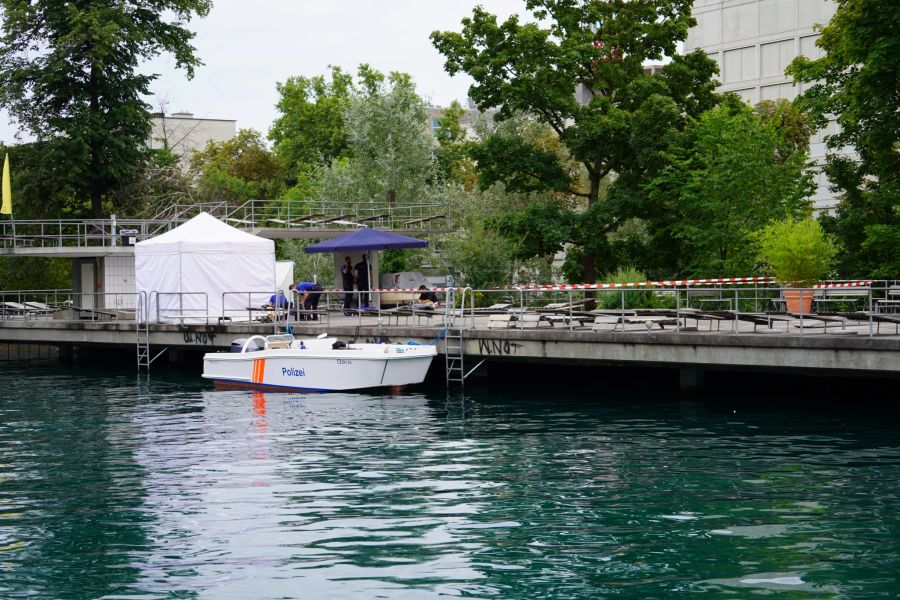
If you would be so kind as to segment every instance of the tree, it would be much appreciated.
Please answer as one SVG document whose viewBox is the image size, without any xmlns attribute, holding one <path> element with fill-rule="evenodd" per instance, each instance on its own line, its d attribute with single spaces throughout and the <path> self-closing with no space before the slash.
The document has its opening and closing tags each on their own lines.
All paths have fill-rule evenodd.
<svg viewBox="0 0 900 600">
<path fill-rule="evenodd" d="M 436 48 L 446 57 L 445 68 L 451 75 L 464 71 L 476 81 L 468 92 L 481 110 L 498 109 L 497 118 L 506 119 L 521 111 L 552 127 L 572 158 L 580 162 L 586 171 L 585 187 L 572 180 L 568 192 L 584 199 L 594 225 L 601 225 L 591 236 L 604 236 L 616 223 L 616 215 L 607 212 L 599 223 L 594 205 L 598 204 L 603 179 L 612 173 L 620 175 L 641 165 L 634 141 L 640 135 L 665 141 L 667 129 L 684 124 L 686 115 L 695 116 L 713 104 L 715 64 L 701 52 L 676 57 L 676 47 L 696 21 L 690 16 L 690 0 L 525 0 L 535 19 L 535 23 L 522 23 L 515 15 L 498 25 L 497 18 L 480 7 L 462 22 L 462 32 L 433 32 L 431 38 Z M 639 113 L 649 104 L 664 102 L 673 108 L 666 114 L 673 119 L 640 122 Z M 552 161 L 550 153 L 530 156 L 526 164 L 534 173 L 551 175 L 547 188 L 559 187 L 559 168 L 534 169 L 534 160 Z M 572 240 L 584 249 L 584 278 L 595 280 L 594 251 L 581 240 Z M 673 56 L 671 63 L 654 73 L 645 71 L 644 63 Z M 580 89 L 583 103 L 576 98 L 576 88 Z"/>
<path fill-rule="evenodd" d="M 310 77 L 299 76 L 290 78 L 284 83 L 278 83 L 276 87 L 279 97 L 276 107 L 281 114 L 274 122 L 267 137 L 274 143 L 274 151 L 284 166 L 288 185 L 292 185 L 312 168 L 320 164 L 330 165 L 334 160 L 346 156 L 349 151 L 349 138 L 345 117 L 347 106 L 355 91 L 351 74 L 343 72 L 339 67 L 331 66 L 330 81 L 321 75 Z"/>
<path fill-rule="evenodd" d="M 272 198 L 277 197 L 281 183 L 281 174 L 280 165 L 274 154 L 266 148 L 259 132 L 244 129 L 239 131 L 235 137 L 222 142 L 209 141 L 203 151 L 195 152 L 190 161 L 190 172 L 194 179 L 198 196 L 211 200 L 234 200 L 243 201 L 255 198 Z"/>
<path fill-rule="evenodd" d="M 679 262 L 675 267 L 676 272 L 699 277 L 739 275 L 752 272 L 755 266 L 754 233 L 770 221 L 809 214 L 811 207 L 809 197 L 814 190 L 812 176 L 805 168 L 808 157 L 809 130 L 803 125 L 802 116 L 788 102 L 764 104 L 755 112 L 742 103 L 727 104 L 708 111 L 689 124 L 673 152 L 670 162 L 647 187 L 648 194 L 668 223 L 652 221 L 679 242 L 673 254 Z"/>
<path fill-rule="evenodd" d="M 895 278 L 900 271 L 900 126 L 900 75 L 900 34 L 896 28 L 900 18 L 900 4 L 875 0 L 837 0 L 837 9 L 831 21 L 822 30 L 816 45 L 824 51 L 822 58 L 797 57 L 787 69 L 796 82 L 809 86 L 797 101 L 814 116 L 816 125 L 823 127 L 829 119 L 836 118 L 840 130 L 827 138 L 827 146 L 832 152 L 827 158 L 826 172 L 834 187 L 841 195 L 836 214 L 821 218 L 826 229 L 837 234 L 844 247 L 839 259 L 840 271 L 846 276 Z M 857 156 L 836 153 L 846 146 L 852 146 Z"/>
<path fill-rule="evenodd" d="M 436 134 L 438 145 L 436 152 L 437 169 L 441 177 L 445 180 L 458 182 L 470 189 L 473 187 L 476 176 L 476 169 L 472 159 L 469 154 L 472 144 L 467 138 L 467 133 L 461 122 L 467 111 L 455 99 L 451 105 L 443 110 Z"/>
<path fill-rule="evenodd" d="M 125 0 L 113 3 L 103 0 L 87 0 L 76 3 L 53 0 L 34 2 L 0 0 L 4 15 L 0 42 L 0 103 L 26 129 L 47 146 L 48 160 L 63 166 L 79 193 L 90 199 L 92 215 L 101 217 L 104 197 L 131 179 L 145 152 L 151 129 L 149 107 L 143 98 L 149 94 L 149 85 L 157 76 L 137 72 L 144 61 L 162 53 L 174 54 L 176 66 L 185 70 L 189 78 L 200 63 L 190 42 L 194 34 L 184 27 L 194 15 L 205 16 L 211 7 L 211 0 Z"/>
<path fill-rule="evenodd" d="M 422 200 L 427 195 L 436 175 L 433 151 L 433 140 L 426 128 L 427 113 L 424 102 L 415 91 L 415 87 L 409 75 L 393 72 L 385 79 L 376 72 L 369 69 L 361 76 L 363 91 L 351 99 L 345 115 L 349 141 L 348 156 L 334 162 L 320 173 L 317 194 L 324 199 L 365 199 L 404 203 Z"/>
</svg>

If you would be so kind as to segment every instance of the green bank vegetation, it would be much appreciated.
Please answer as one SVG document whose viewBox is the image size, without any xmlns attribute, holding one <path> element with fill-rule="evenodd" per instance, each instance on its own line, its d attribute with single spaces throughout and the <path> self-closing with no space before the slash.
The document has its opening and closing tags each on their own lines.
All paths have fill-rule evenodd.
<svg viewBox="0 0 900 600">
<path fill-rule="evenodd" d="M 117 28 L 101 26 L 122 16 L 102 2 L 86 2 L 76 7 L 42 3 L 28 8 L 0 0 L 5 11 L 0 56 L 0 104 L 40 141 L 10 147 L 17 218 L 151 214 L 167 204 L 249 199 L 378 201 L 388 203 L 449 202 L 455 230 L 433 236 L 429 251 L 391 253 L 385 264 L 394 270 L 420 269 L 424 263 L 479 289 L 557 277 L 575 283 L 625 277 L 655 278 L 731 276 L 769 273 L 772 259 L 761 260 L 759 243 L 770 223 L 809 222 L 814 185 L 808 169 L 810 134 L 834 113 L 843 129 L 827 142 L 832 149 L 853 145 L 860 161 L 831 156 L 826 169 L 842 200 L 836 213 L 820 218 L 823 229 L 839 242 L 835 275 L 891 277 L 900 273 L 898 126 L 896 65 L 900 60 L 900 43 L 883 12 L 899 8 L 863 9 L 876 0 L 843 0 L 818 42 L 826 54 L 818 60 L 797 59 L 789 69 L 798 82 L 812 83 L 796 102 L 764 102 L 750 108 L 734 95 L 715 93 L 717 65 L 700 51 L 680 56 L 675 50 L 694 24 L 690 0 L 632 0 L 628 2 L 528 0 L 529 15 L 502 20 L 479 7 L 454 31 L 435 31 L 430 37 L 450 74 L 466 73 L 475 81 L 469 92 L 479 111 L 467 111 L 455 102 L 445 110 L 433 134 L 426 104 L 407 73 L 383 73 L 364 63 L 353 74 L 335 66 L 321 74 L 300 74 L 276 83 L 279 115 L 267 132 L 241 130 L 233 140 L 211 143 L 181 168 L 172 150 L 146 151 L 151 109 L 141 99 L 154 76 L 137 75 L 136 61 L 165 51 L 190 75 L 201 59 L 195 56 L 186 22 L 209 11 L 208 1 L 145 3 L 149 19 Z M 279 254 L 295 259 L 304 274 L 327 274 L 331 265 L 303 254 L 301 242 L 279 242 Z M 130 50 L 110 68 L 92 59 L 123 43 Z M 97 90 L 117 89 L 115 109 L 95 111 Z M 26 44 L 35 34 L 46 42 L 46 54 L 29 55 Z M 56 39 L 78 40 L 64 54 Z M 12 273 L 15 262 L 3 261 L 0 270 Z M 565 262 L 557 270 L 553 258 L 564 252 Z M 72 118 L 57 118 L 62 106 Z"/>
</svg>

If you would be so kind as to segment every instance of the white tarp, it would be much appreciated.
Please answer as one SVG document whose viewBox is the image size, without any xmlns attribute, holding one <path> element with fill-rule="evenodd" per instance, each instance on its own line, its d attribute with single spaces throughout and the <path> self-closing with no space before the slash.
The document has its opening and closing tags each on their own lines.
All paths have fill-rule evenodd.
<svg viewBox="0 0 900 600">
<path fill-rule="evenodd" d="M 163 234 L 136 244 L 134 248 L 135 260 L 135 283 L 138 293 L 144 292 L 147 304 L 145 316 L 150 320 L 193 320 L 247 314 L 247 307 L 258 307 L 267 302 L 276 287 L 274 242 L 243 232 L 220 221 L 207 213 L 201 213 L 185 223 Z"/>
</svg>

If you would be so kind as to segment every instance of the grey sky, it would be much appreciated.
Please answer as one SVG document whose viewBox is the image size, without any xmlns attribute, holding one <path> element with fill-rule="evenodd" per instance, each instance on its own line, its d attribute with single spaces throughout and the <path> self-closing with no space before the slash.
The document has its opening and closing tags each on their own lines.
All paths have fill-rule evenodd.
<svg viewBox="0 0 900 600">
<path fill-rule="evenodd" d="M 208 18 L 193 21 L 190 28 L 198 33 L 193 43 L 205 65 L 198 69 L 193 80 L 186 80 L 183 71 L 174 71 L 174 62 L 167 56 L 150 64 L 147 69 L 162 75 L 152 86 L 154 97 L 148 100 L 157 110 L 163 101 L 167 112 L 187 111 L 204 118 L 236 119 L 238 128 L 253 128 L 265 134 L 276 116 L 276 83 L 294 75 L 313 75 L 325 73 L 329 63 L 353 72 L 358 64 L 365 62 L 384 72 L 395 70 L 411 73 L 421 95 L 435 104 L 446 105 L 455 99 L 464 101 L 470 81 L 466 76 L 451 77 L 444 72 L 442 58 L 432 46 L 428 37 L 432 30 L 459 30 L 461 21 L 478 3 L 503 18 L 514 12 L 525 13 L 524 0 L 334 0 L 214 0 L 214 6 Z M 0 126 L 0 140 L 12 143 L 14 131 L 4 114 Z"/>
</svg>

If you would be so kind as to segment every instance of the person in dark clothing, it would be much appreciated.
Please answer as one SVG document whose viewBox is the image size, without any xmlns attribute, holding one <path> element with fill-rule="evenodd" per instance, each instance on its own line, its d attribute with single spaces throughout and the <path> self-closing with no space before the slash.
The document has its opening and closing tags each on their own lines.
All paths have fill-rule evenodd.
<svg viewBox="0 0 900 600">
<path fill-rule="evenodd" d="M 354 283 L 355 283 L 354 270 L 350 256 L 346 256 L 344 264 L 341 267 L 341 271 L 343 290 L 348 293 L 344 293 L 344 311 L 345 315 L 350 313 L 348 311 L 352 308 Z"/>
<path fill-rule="evenodd" d="M 429 306 L 436 307 L 438 303 L 438 299 L 437 295 L 423 284 L 419 288 L 420 292 L 421 292 L 417 300 L 417 304 Z"/>
<path fill-rule="evenodd" d="M 299 304 L 307 314 L 302 314 L 298 315 L 298 320 L 317 320 L 318 315 L 316 313 L 320 299 L 322 288 L 320 285 L 314 282 L 300 282 L 291 285 L 289 289 L 300 294 Z"/>
<path fill-rule="evenodd" d="M 359 307 L 368 306 L 369 305 L 369 296 L 368 292 L 370 288 L 369 283 L 369 267 L 366 255 L 363 255 L 361 261 L 355 265 L 354 269 L 355 273 L 355 278 L 357 290 L 361 292 L 359 295 Z"/>
</svg>

